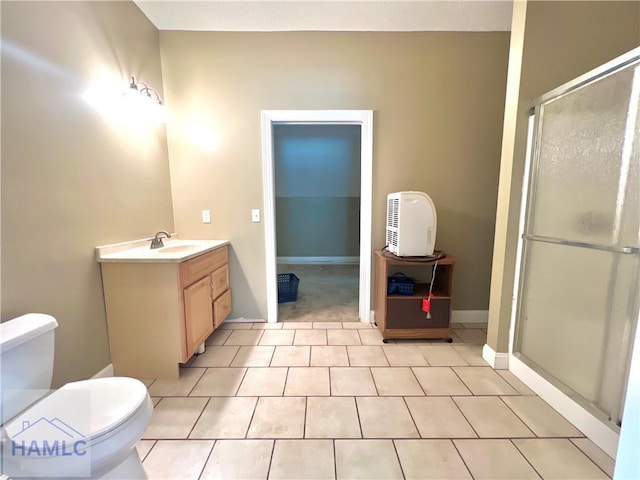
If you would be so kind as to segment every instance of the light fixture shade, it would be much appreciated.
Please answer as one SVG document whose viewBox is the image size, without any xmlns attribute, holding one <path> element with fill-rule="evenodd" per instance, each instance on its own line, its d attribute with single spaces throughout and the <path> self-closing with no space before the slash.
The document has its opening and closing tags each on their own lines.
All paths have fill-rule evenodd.
<svg viewBox="0 0 640 480">
<path fill-rule="evenodd" d="M 123 94 L 125 100 L 129 105 L 131 114 L 138 115 L 160 123 L 166 123 L 166 112 L 162 101 L 157 92 L 147 85 L 141 82 L 136 83 L 135 78 L 132 76 L 128 87 Z"/>
</svg>

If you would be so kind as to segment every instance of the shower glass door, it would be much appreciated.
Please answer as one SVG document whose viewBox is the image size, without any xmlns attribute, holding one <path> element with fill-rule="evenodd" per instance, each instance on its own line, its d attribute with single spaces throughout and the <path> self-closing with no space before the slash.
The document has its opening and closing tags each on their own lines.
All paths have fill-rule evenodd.
<svg viewBox="0 0 640 480">
<path fill-rule="evenodd" d="M 623 65 L 600 72 L 597 76 L 557 90 L 544 97 L 536 104 L 530 176 L 523 241 L 521 275 L 513 352 L 516 356 L 599 417 L 613 425 L 620 423 L 624 389 L 627 382 L 631 344 L 638 313 L 638 286 L 640 231 L 640 114 L 640 56 L 636 55 Z"/>
</svg>

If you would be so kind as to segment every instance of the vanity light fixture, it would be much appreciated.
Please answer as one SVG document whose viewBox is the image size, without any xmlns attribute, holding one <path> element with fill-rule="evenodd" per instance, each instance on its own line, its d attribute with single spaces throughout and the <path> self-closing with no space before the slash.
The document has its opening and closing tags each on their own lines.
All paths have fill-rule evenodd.
<svg viewBox="0 0 640 480">
<path fill-rule="evenodd" d="M 159 96 L 157 92 L 150 87 L 145 84 L 140 82 L 136 83 L 135 79 L 132 75 L 131 80 L 127 94 L 133 94 L 137 93 L 145 99 L 148 99 L 161 106 L 163 105 L 163 103 Z"/>
<path fill-rule="evenodd" d="M 165 122 L 164 104 L 156 91 L 144 83 L 140 82 L 136 82 L 134 77 L 132 76 L 129 86 L 125 93 L 125 97 L 133 99 L 147 105 L 144 109 L 150 112 L 153 111 L 156 118 L 163 123 Z"/>
</svg>

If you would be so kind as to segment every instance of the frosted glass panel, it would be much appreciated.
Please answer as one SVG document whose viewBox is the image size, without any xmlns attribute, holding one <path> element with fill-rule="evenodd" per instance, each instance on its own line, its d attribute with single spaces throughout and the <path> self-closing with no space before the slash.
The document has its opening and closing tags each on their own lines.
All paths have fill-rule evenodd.
<svg viewBox="0 0 640 480">
<path fill-rule="evenodd" d="M 615 410 L 624 378 L 626 356 L 620 346 L 626 343 L 625 333 L 633 322 L 630 316 L 634 310 L 628 299 L 635 299 L 634 290 L 637 286 L 638 256 L 536 242 L 530 242 L 528 248 L 528 265 L 524 278 L 516 349 L 581 396 L 608 414 Z"/>
<path fill-rule="evenodd" d="M 531 211 L 529 234 L 587 243 L 622 246 L 637 246 L 640 218 L 637 208 L 621 208 L 625 201 L 638 205 L 638 191 L 640 184 L 638 165 L 639 154 L 638 141 L 640 122 L 637 112 L 640 88 L 633 81 L 640 83 L 638 67 L 629 67 L 624 70 L 560 97 L 541 106 L 537 167 L 533 189 L 535 206 Z"/>
<path fill-rule="evenodd" d="M 630 343 L 637 327 L 640 260 L 637 250 L 640 245 L 640 65 L 640 57 L 635 57 L 632 63 L 617 70 L 609 69 L 594 81 L 566 86 L 555 91 L 537 106 L 535 119 L 537 130 L 532 149 L 530 184 L 520 282 L 514 351 L 527 363 L 581 403 L 588 402 L 607 415 L 613 424 L 622 419 L 621 404 L 628 375 Z"/>
</svg>

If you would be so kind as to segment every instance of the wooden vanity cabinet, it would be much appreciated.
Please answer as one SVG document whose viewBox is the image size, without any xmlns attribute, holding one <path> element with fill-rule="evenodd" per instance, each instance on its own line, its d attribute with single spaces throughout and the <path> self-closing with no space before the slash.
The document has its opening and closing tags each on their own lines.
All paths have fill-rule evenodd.
<svg viewBox="0 0 640 480">
<path fill-rule="evenodd" d="M 183 289 L 184 305 L 185 341 L 185 350 L 183 356 L 183 362 L 187 361 L 204 342 L 217 326 L 221 324 L 231 311 L 231 292 L 229 288 L 228 261 L 228 250 L 226 246 L 219 249 L 209 252 L 180 264 L 180 276 Z"/>
<path fill-rule="evenodd" d="M 231 311 L 231 291 L 229 285 L 228 260 L 228 246 L 225 245 L 183 262 L 115 262 L 101 263 L 111 358 L 115 375 L 147 379 L 174 379 L 179 377 L 179 364 L 187 362 L 217 326 L 221 324 Z"/>
</svg>

